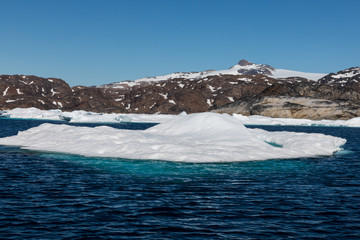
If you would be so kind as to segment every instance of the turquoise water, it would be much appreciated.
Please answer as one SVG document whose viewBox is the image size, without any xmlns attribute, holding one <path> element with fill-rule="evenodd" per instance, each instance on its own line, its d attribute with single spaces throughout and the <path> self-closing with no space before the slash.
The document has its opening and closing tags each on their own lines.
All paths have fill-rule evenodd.
<svg viewBox="0 0 360 240">
<path fill-rule="evenodd" d="M 12 147 L 0 146 L 0 239 L 212 239 L 359 239 L 360 233 L 360 128 L 314 127 L 261 127 L 269 131 L 280 130 L 318 132 L 346 138 L 349 142 L 344 146 L 345 150 L 333 156 L 326 157 L 217 164 L 199 164 L 121 159 L 106 159 L 27 151 Z M 15 134 L 20 131 L 40 124 L 44 121 L 0 119 L 0 136 L 6 136 Z M 152 124 L 109 124 L 113 127 L 142 130 L 153 125 Z M 96 124 L 79 124 L 81 125 L 96 126 Z"/>
</svg>

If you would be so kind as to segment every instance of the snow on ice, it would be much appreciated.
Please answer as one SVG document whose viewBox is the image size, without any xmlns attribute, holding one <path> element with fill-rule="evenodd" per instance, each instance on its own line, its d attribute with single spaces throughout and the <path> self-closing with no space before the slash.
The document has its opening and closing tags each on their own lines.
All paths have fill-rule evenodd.
<svg viewBox="0 0 360 240">
<path fill-rule="evenodd" d="M 0 111 L 0 117 L 15 118 L 31 119 L 54 120 L 65 120 L 71 122 L 104 122 L 108 123 L 127 122 L 144 122 L 161 123 L 175 118 L 179 115 L 164 114 L 128 114 L 106 113 L 101 113 L 87 112 L 82 110 L 78 110 L 71 112 L 64 112 L 58 109 L 54 110 L 42 110 L 35 108 L 14 108 L 16 109 Z M 316 120 L 304 119 L 282 118 L 274 118 L 255 115 L 249 116 L 244 116 L 240 114 L 233 114 L 233 117 L 237 118 L 242 124 L 249 125 L 283 125 L 281 126 L 289 125 L 312 126 L 327 126 L 356 127 L 360 127 L 360 117 L 347 120 Z M 207 103 L 211 106 L 212 102 L 208 99 Z M 186 113 L 181 113 L 180 115 L 186 115 Z M 172 104 L 172 99 L 168 101 Z M 11 102 L 16 100 L 7 100 Z M 61 102 L 57 103 L 61 105 Z M 42 100 L 37 100 L 43 102 Z"/>
<path fill-rule="evenodd" d="M 109 157 L 133 159 L 146 159 L 191 162 L 227 162 L 274 159 L 282 159 L 331 155 L 335 152 L 341 150 L 341 146 L 347 141 L 341 138 L 319 134 L 313 134 L 286 132 L 269 132 L 259 129 L 248 129 L 237 119 L 229 115 L 212 113 L 198 113 L 189 115 L 182 115 L 143 131 L 135 130 L 124 130 L 103 126 L 93 128 L 51 124 L 46 123 L 34 128 L 21 132 L 17 135 L 0 139 L 0 144 L 15 146 L 20 146 L 25 149 L 73 154 L 98 157 Z"/>
</svg>

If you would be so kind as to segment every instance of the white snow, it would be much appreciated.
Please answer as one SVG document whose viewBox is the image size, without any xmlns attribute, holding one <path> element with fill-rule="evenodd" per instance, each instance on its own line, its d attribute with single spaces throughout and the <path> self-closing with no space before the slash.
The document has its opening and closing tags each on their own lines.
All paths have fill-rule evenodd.
<svg viewBox="0 0 360 240">
<path fill-rule="evenodd" d="M 88 112 L 80 110 L 78 110 L 71 112 L 64 112 L 58 109 L 50 110 L 42 110 L 35 108 L 14 108 L 16 109 L 3 111 L 3 116 L 7 115 L 6 116 L 10 118 L 35 119 L 50 120 L 66 120 L 70 122 L 106 122 L 110 123 L 127 122 L 159 123 L 173 119 L 177 117 L 178 115 L 166 114 L 133 114 L 101 113 Z M 187 115 L 183 111 L 180 115 Z M 43 102 L 41 99 L 37 101 Z"/>
<path fill-rule="evenodd" d="M 357 74 L 353 72 L 350 72 L 346 73 L 334 75 L 330 76 L 333 78 L 337 78 L 335 79 L 342 78 L 350 78 L 356 76 L 354 75 L 358 75 Z"/>
<path fill-rule="evenodd" d="M 243 124 L 248 125 L 274 125 L 289 126 L 293 125 L 302 126 L 319 126 L 354 127 L 360 127 L 360 117 L 353 118 L 348 120 L 316 120 L 304 119 L 282 118 L 274 118 L 256 115 L 248 116 L 244 116 L 240 114 L 233 114 L 234 117 L 240 120 Z"/>
<path fill-rule="evenodd" d="M 169 100 L 169 103 L 176 105 L 175 101 L 173 100 Z"/>
<path fill-rule="evenodd" d="M 161 95 L 164 99 L 168 99 L 168 93 L 164 94 L 160 93 L 158 94 Z"/>
<path fill-rule="evenodd" d="M 237 79 L 245 82 L 251 82 L 252 80 L 253 79 L 245 78 L 239 78 Z"/>
<path fill-rule="evenodd" d="M 11 118 L 37 119 L 60 120 L 66 118 L 71 122 L 149 122 L 160 123 L 174 118 L 178 115 L 164 114 L 115 114 L 97 113 L 82 111 L 81 110 L 70 112 L 63 112 L 60 110 L 40 110 L 36 108 L 27 108 L 25 109 L 19 108 L 11 110 L 5 110 L 6 114 Z M 241 123 L 248 125 L 291 125 L 314 126 L 331 126 L 354 127 L 360 127 L 360 117 L 347 120 L 318 120 L 318 121 L 306 119 L 278 118 L 273 118 L 255 115 L 251 116 L 244 116 L 240 114 L 233 114 L 234 117 L 241 121 Z M 207 102 L 211 107 L 212 103 L 210 99 Z M 17 100 L 7 100 L 9 103 Z M 56 103 L 60 105 L 61 101 Z M 44 103 L 42 100 L 37 100 Z"/>
<path fill-rule="evenodd" d="M 234 101 L 233 97 L 227 97 L 231 102 L 235 102 Z"/>
<path fill-rule="evenodd" d="M 129 82 L 127 85 L 131 87 L 139 85 L 139 82 Z"/>
<path fill-rule="evenodd" d="M 66 118 L 71 122 L 146 122 L 160 123 L 176 118 L 179 115 L 163 114 L 132 114 L 100 113 L 88 112 L 80 110 L 69 112 L 64 112 L 58 109 L 54 110 L 42 110 L 35 108 L 14 108 L 16 109 L 3 111 L 11 118 L 35 119 L 60 120 Z M 239 120 L 242 124 L 249 125 L 289 125 L 312 126 L 325 126 L 356 127 L 360 127 L 360 117 L 353 118 L 348 120 L 317 120 L 303 119 L 281 118 L 273 118 L 256 115 L 248 116 L 244 116 L 240 114 L 233 114 L 233 117 Z M 211 98 L 206 101 L 210 106 L 212 105 Z M 7 102 L 13 102 L 17 100 L 7 100 Z M 62 102 L 54 102 L 60 105 Z M 41 100 L 37 100 L 39 101 L 45 103 Z"/>
<path fill-rule="evenodd" d="M 150 109 L 154 107 L 156 104 L 156 102 L 154 102 L 150 107 Z"/>
<path fill-rule="evenodd" d="M 111 123 L 120 122 L 130 122 L 131 120 L 132 119 L 125 116 L 122 116 L 118 114 L 104 114 L 98 113 L 88 112 L 81 110 L 76 110 L 78 111 L 68 112 L 62 112 L 59 116 L 60 119 L 66 119 L 70 121 L 71 122 L 107 122 Z"/>
<path fill-rule="evenodd" d="M 327 75 L 328 74 L 318 73 L 308 73 L 295 71 L 282 69 L 275 69 L 275 71 L 272 71 L 272 77 L 277 78 L 297 77 L 300 77 L 316 81 L 323 77 Z"/>
<path fill-rule="evenodd" d="M 35 108 L 14 108 L 16 109 L 3 111 L 3 114 L 10 118 L 36 119 L 49 120 L 66 120 L 70 122 L 107 122 L 111 123 L 124 122 L 145 122 L 158 123 L 166 121 L 174 118 L 178 115 L 162 114 L 123 114 L 109 113 L 111 114 L 88 112 L 80 110 L 69 112 L 64 112 L 58 109 L 52 110 L 42 110 Z M 41 100 L 37 100 L 43 103 L 45 103 Z M 182 113 L 179 115 L 183 115 L 187 113 Z"/>
<path fill-rule="evenodd" d="M 54 91 L 53 87 L 50 91 L 51 91 L 52 95 L 50 96 L 54 96 L 55 94 L 59 94 L 59 92 Z"/>
<path fill-rule="evenodd" d="M 22 94 L 24 93 L 19 90 L 21 89 L 16 89 L 18 95 L 19 93 L 19 95 Z"/>
<path fill-rule="evenodd" d="M 207 99 L 207 103 L 210 107 L 213 106 L 211 99 Z"/>
<path fill-rule="evenodd" d="M 12 110 L 6 110 L 6 114 L 9 115 L 10 118 L 18 118 L 37 119 L 55 120 L 59 120 L 59 115 L 62 113 L 61 110 L 47 110 L 49 111 L 42 110 L 35 108 L 16 108 Z"/>
<path fill-rule="evenodd" d="M 332 75 L 331 74 L 331 78 L 335 79 L 344 78 L 352 78 L 356 76 L 356 75 L 360 75 L 360 67 L 356 67 L 354 68 L 348 69 L 344 71 L 343 70 L 341 74 L 340 72 Z"/>
<path fill-rule="evenodd" d="M 18 100 L 6 100 L 6 103 L 16 102 Z"/>
<path fill-rule="evenodd" d="M 208 86 L 211 91 L 211 92 L 215 92 L 216 91 L 214 87 L 210 85 Z"/>
<path fill-rule="evenodd" d="M 286 132 L 269 132 L 258 129 L 247 129 L 240 121 L 233 117 L 214 113 L 200 113 L 181 116 L 143 131 L 135 130 L 124 130 L 103 126 L 93 128 L 87 127 L 78 127 L 66 125 L 46 124 L 21 132 L 17 135 L 0 139 L 0 144 L 15 146 L 20 146 L 25 149 L 65 153 L 99 157 L 111 157 L 133 159 L 147 159 L 190 162 L 227 162 L 274 159 L 282 159 L 331 155 L 335 152 L 341 150 L 341 146 L 346 143 L 346 139 L 320 134 L 313 134 Z M 279 144 L 283 147 L 275 147 L 268 143 Z"/>
<path fill-rule="evenodd" d="M 237 72 L 240 71 L 257 70 L 261 70 L 265 68 L 264 65 L 258 64 L 252 64 L 244 66 L 237 64 L 228 69 L 222 70 L 210 70 L 198 72 L 177 72 L 169 74 L 152 77 L 141 78 L 133 81 L 124 81 L 118 82 L 111 84 L 111 88 L 123 88 L 123 86 L 127 86 L 131 87 L 135 85 L 138 85 L 142 82 L 155 82 L 162 81 L 179 78 L 183 78 L 191 80 L 201 79 L 208 80 L 205 78 L 209 76 L 232 75 L 238 75 L 240 76 L 244 74 Z M 309 73 L 297 71 L 281 69 L 274 69 L 276 70 L 267 69 L 272 73 L 267 75 L 276 78 L 301 77 L 316 81 L 328 74 L 318 73 Z M 242 78 L 243 81 L 247 82 L 251 79 Z"/>
<path fill-rule="evenodd" d="M 11 87 L 8 87 L 4 90 L 3 95 L 4 96 L 6 96 L 9 88 Z"/>
</svg>

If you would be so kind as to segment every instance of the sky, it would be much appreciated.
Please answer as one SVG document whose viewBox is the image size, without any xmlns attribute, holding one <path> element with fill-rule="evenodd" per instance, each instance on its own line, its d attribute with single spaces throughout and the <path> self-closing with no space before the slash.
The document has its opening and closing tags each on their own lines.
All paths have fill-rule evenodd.
<svg viewBox="0 0 360 240">
<path fill-rule="evenodd" d="M 0 0 L 0 74 L 21 74 L 61 78 L 72 86 L 79 85 L 89 86 L 185 71 L 201 71 L 211 69 L 220 70 L 229 68 L 242 59 L 261 64 L 268 64 L 277 68 L 308 72 L 329 73 L 360 65 L 360 19 L 358 12 L 360 1 L 355 0 L 233 0 L 62 0 Z"/>
</svg>

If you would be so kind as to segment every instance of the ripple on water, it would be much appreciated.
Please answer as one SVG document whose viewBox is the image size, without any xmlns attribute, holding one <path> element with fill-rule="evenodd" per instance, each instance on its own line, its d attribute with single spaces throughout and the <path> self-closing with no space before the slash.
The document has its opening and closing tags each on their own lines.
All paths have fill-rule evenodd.
<svg viewBox="0 0 360 240">
<path fill-rule="evenodd" d="M 349 139 L 344 148 L 353 152 L 333 156 L 307 159 L 256 161 L 252 162 L 209 164 L 176 163 L 161 161 L 140 161 L 124 159 L 106 159 L 57 154 L 39 153 L 4 147 L 0 148 L 0 239 L 59 239 L 100 238 L 107 239 L 116 238 L 129 239 L 133 238 L 164 239 L 270 239 L 292 238 L 297 239 L 356 239 L 360 234 L 360 179 L 359 174 L 360 164 L 359 141 L 354 133 L 360 129 L 336 128 L 296 128 L 272 127 L 273 130 L 287 129 L 327 133 Z"/>
</svg>

